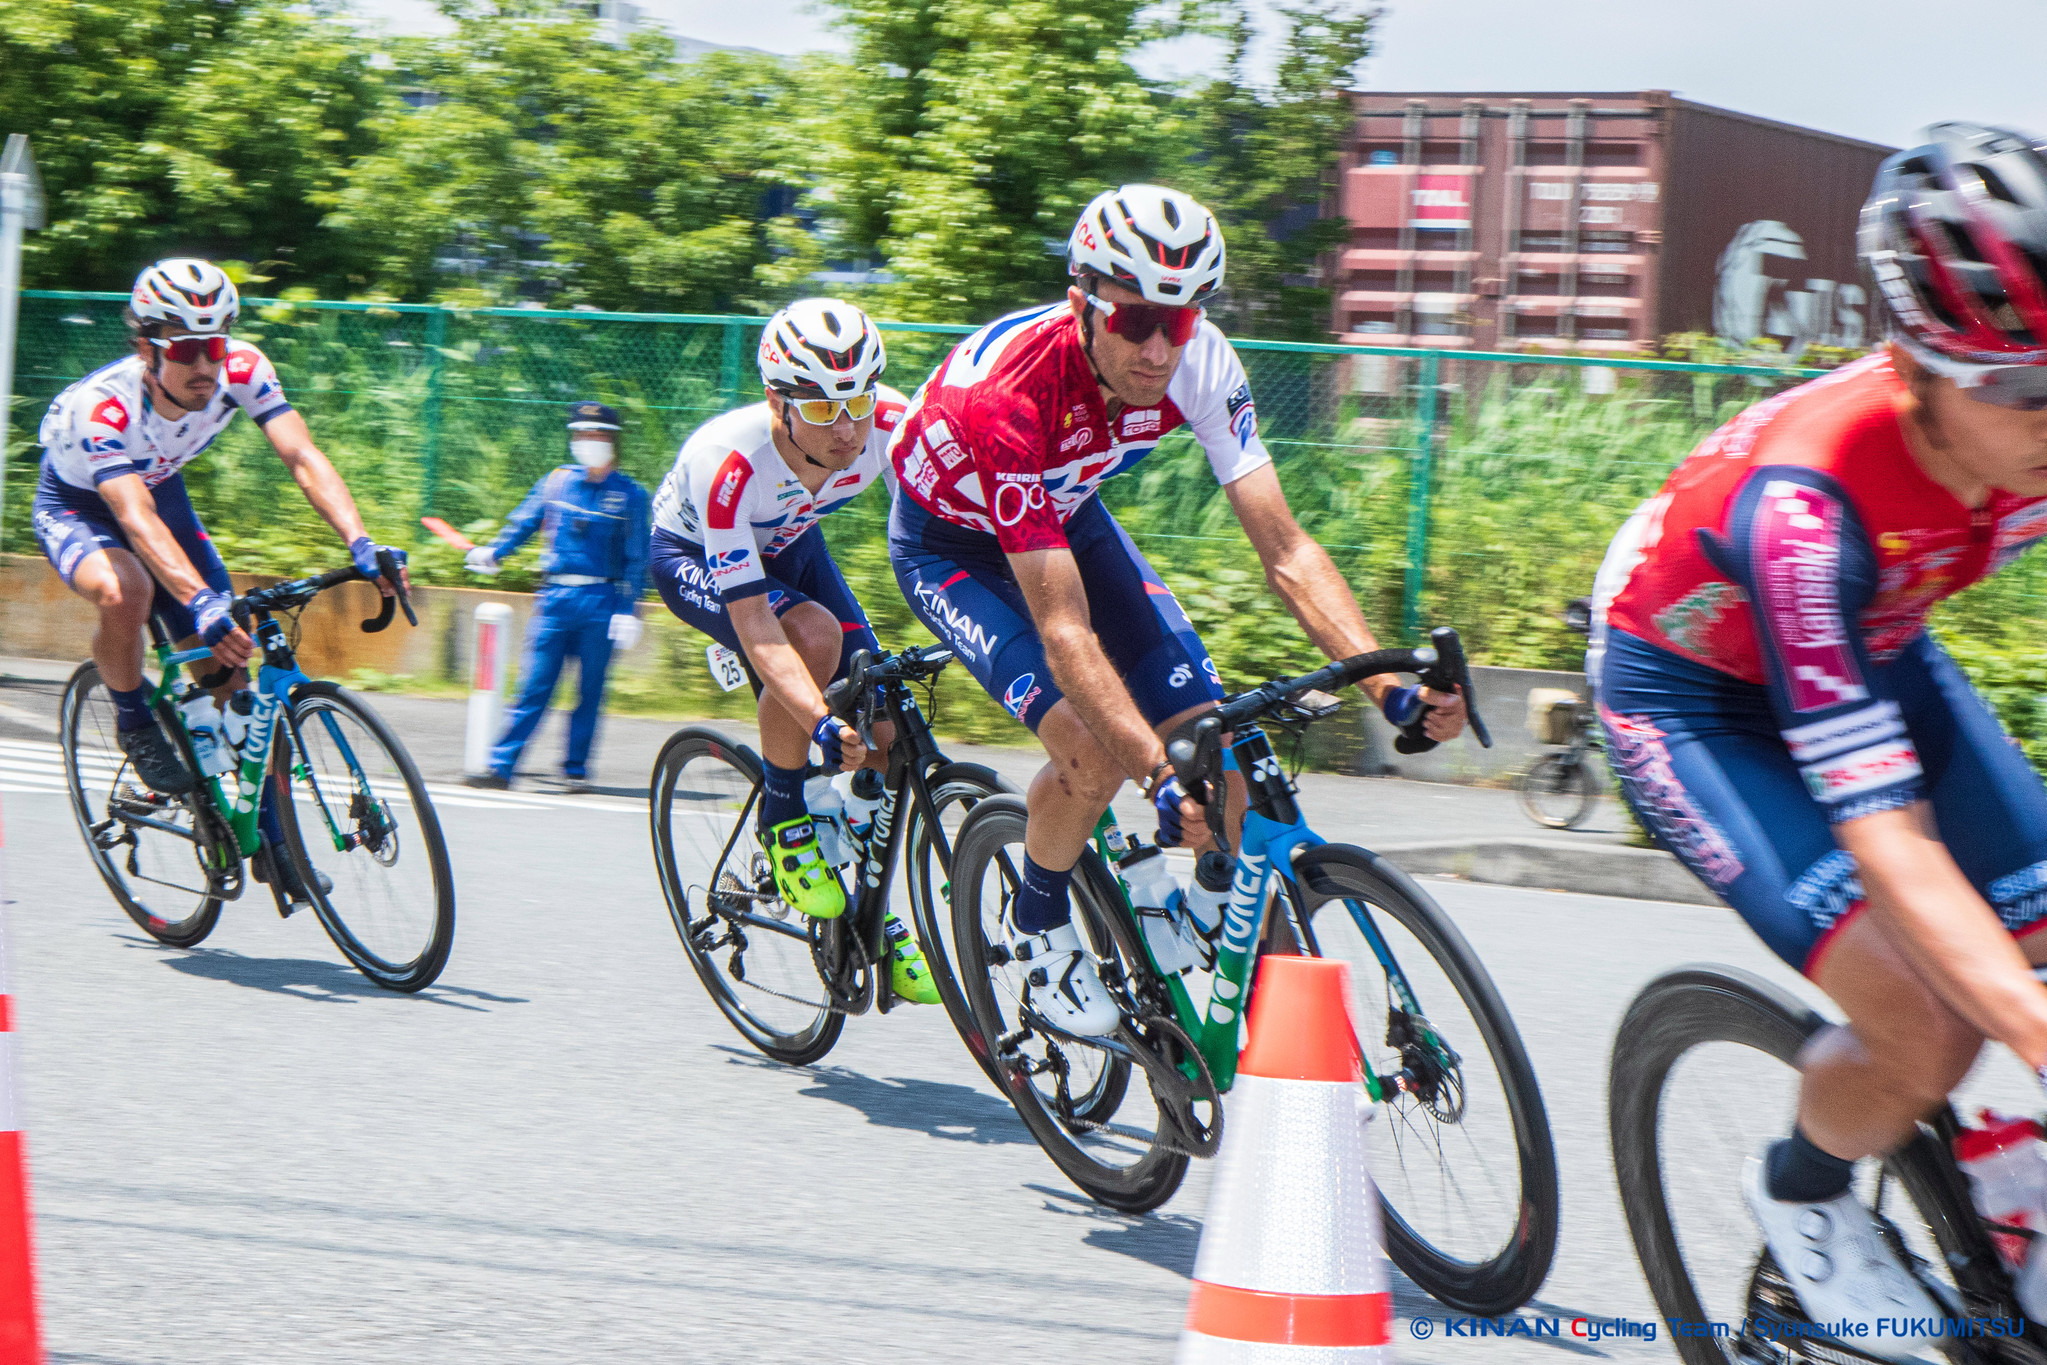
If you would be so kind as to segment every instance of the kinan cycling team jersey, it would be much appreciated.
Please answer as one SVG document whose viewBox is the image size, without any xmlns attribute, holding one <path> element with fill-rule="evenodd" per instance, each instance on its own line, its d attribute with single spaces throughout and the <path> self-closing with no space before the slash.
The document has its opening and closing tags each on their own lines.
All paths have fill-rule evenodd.
<svg viewBox="0 0 2047 1365">
<path fill-rule="evenodd" d="M 720 598 L 732 599 L 767 590 L 762 561 L 773 558 L 827 515 L 845 505 L 885 472 L 888 441 L 904 415 L 906 401 L 900 392 L 881 385 L 871 433 L 862 451 L 848 468 L 829 477 L 814 495 L 805 488 L 773 444 L 774 418 L 767 402 L 729 412 L 703 425 L 687 439 L 653 500 L 655 528 L 704 548 L 704 558 Z"/>
<path fill-rule="evenodd" d="M 1922 769 L 1900 714 L 1917 699 L 1884 695 L 1885 666 L 1921 634 L 1931 607 L 2007 564 L 2047 532 L 2047 500 L 1996 491 L 1972 510 L 1924 473 L 1908 451 L 1896 411 L 1904 387 L 1885 354 L 1860 361 L 1754 407 L 1707 439 L 1617 537 L 1601 575 L 1606 627 L 1749 683 L 1767 685 L 1783 737 L 1810 792 L 1837 820 L 1905 804 L 1918 795 Z"/>
<path fill-rule="evenodd" d="M 116 476 L 138 473 L 152 489 L 166 481 L 205 450 L 241 410 L 246 410 L 259 426 L 291 410 L 271 363 L 256 346 L 234 341 L 222 366 L 214 393 L 204 408 L 172 417 L 157 413 L 145 390 L 142 359 L 131 354 L 80 379 L 58 395 L 44 417 L 38 438 L 51 472 L 66 485 L 89 490 Z"/>
<path fill-rule="evenodd" d="M 1218 482 L 1229 484 L 1271 461 L 1257 433 L 1255 411 L 1244 369 L 1220 330 L 1206 320 L 1185 349 L 1160 406 L 1123 410 L 1111 421 L 1068 309 L 1064 303 L 1005 316 L 972 335 L 953 350 L 917 393 L 889 451 L 900 485 L 919 506 L 944 521 L 994 535 L 1003 551 L 1013 553 L 1066 546 L 1065 523 L 1106 478 L 1129 469 L 1151 452 L 1163 434 L 1186 424 L 1204 449 Z"/>
</svg>

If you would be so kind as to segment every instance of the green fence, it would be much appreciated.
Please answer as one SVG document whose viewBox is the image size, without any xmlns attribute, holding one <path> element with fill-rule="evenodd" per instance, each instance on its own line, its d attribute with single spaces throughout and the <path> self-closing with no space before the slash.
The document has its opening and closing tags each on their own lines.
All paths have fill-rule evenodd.
<svg viewBox="0 0 2047 1365">
<path fill-rule="evenodd" d="M 1581 647 L 1556 618 L 1562 601 L 1586 591 L 1604 545 L 1621 519 L 1703 435 L 1744 407 L 1816 371 L 1240 341 L 1263 432 L 1300 520 L 1328 548 L 1383 632 L 1412 638 L 1429 623 L 1457 623 L 1482 661 L 1565 666 Z M 422 514 L 487 531 L 564 452 L 563 405 L 595 396 L 628 414 L 624 466 L 651 487 L 696 425 L 759 392 L 751 364 L 760 318 L 252 301 L 239 332 L 272 355 L 290 397 L 351 484 L 375 532 L 419 544 Z M 1104 498 L 1173 583 L 1215 651 L 1238 675 L 1313 661 L 1313 654 L 1264 586 L 1260 569 L 1197 449 L 1182 430 L 1131 476 L 1105 486 Z M 22 298 L 4 544 L 29 551 L 36 420 L 57 390 L 124 351 L 119 295 L 30 291 Z M 234 567 L 291 572 L 332 556 L 326 535 L 254 429 L 239 423 L 186 474 L 201 511 Z M 916 630 L 886 570 L 883 499 L 871 496 L 831 521 L 826 532 L 885 635 Z M 913 389 L 965 327 L 886 323 L 894 384 Z M 2022 566 L 2013 581 L 1971 595 L 1987 628 L 2040 620 L 2037 573 Z M 423 543 L 418 572 L 429 581 L 465 582 L 451 552 Z"/>
</svg>

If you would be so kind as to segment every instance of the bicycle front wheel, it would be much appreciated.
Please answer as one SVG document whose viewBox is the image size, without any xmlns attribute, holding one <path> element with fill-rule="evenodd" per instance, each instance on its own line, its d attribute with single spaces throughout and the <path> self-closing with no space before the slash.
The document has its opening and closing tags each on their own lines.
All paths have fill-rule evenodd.
<svg viewBox="0 0 2047 1365">
<path fill-rule="evenodd" d="M 972 1028 L 972 1013 L 959 983 L 951 913 L 952 873 L 959 830 L 969 812 L 985 797 L 1015 790 L 992 769 L 973 763 L 948 763 L 932 771 L 927 783 L 938 818 L 935 824 L 926 820 L 921 809 L 913 810 L 905 844 L 908 854 L 905 876 L 917 936 L 948 1016 L 964 1038 Z M 975 1055 L 990 1080 L 1001 1086 L 1001 1080 L 990 1057 Z"/>
<path fill-rule="evenodd" d="M 319 920 L 343 955 L 376 985 L 398 992 L 418 992 L 438 978 L 451 952 L 456 900 L 445 841 L 426 787 L 406 749 L 380 716 L 348 691 L 331 682 L 315 681 L 294 689 L 290 711 L 289 800 L 277 803 L 289 855 L 295 860 Z"/>
<path fill-rule="evenodd" d="M 95 665 L 88 661 L 73 672 L 60 707 L 60 742 L 71 806 L 95 867 L 125 913 L 156 940 L 175 947 L 191 947 L 205 939 L 216 925 L 221 904 L 206 866 L 206 845 L 226 842 L 206 837 L 221 826 L 202 805 L 207 799 L 202 790 L 174 798 L 150 791 L 133 772 L 118 744 L 115 705 Z"/>
<path fill-rule="evenodd" d="M 1564 829 L 1572 828 L 1583 822 L 1593 810 L 1599 790 L 1590 762 L 1581 754 L 1567 752 L 1546 755 L 1535 762 L 1522 777 L 1519 784 L 1521 801 L 1525 812 L 1534 822 L 1547 828 Z"/>
<path fill-rule="evenodd" d="M 813 955 L 814 924 L 781 900 L 754 831 L 762 772 L 758 756 L 713 730 L 691 727 L 673 734 L 657 757 L 650 785 L 650 830 L 657 869 L 678 937 L 712 1001 L 749 1043 L 771 1058 L 792 1065 L 808 1065 L 827 1055 L 842 1033 L 845 1015 L 832 1010 Z"/>
<path fill-rule="evenodd" d="M 1319 955 L 1349 963 L 1351 1004 L 1361 1050 L 1382 1084 L 1400 1076 L 1402 1087 L 1382 1098 L 1366 1136 L 1373 1175 L 1381 1193 L 1389 1256 L 1414 1281 L 1446 1305 L 1488 1317 L 1510 1312 L 1534 1296 L 1550 1269 L 1558 1237 L 1560 1198 L 1553 1142 L 1540 1090 L 1515 1024 L 1480 960 L 1456 927 L 1418 884 L 1375 855 L 1353 847 L 1325 845 L 1302 852 L 1295 866 L 1302 918 Z"/>
<path fill-rule="evenodd" d="M 1771 1141 L 1790 1133 L 1799 1093 L 1795 1057 L 1825 1020 L 1784 991 L 1745 971 L 1697 966 L 1677 969 L 1650 983 L 1632 1002 L 1619 1028 L 1610 1063 L 1610 1133 L 1616 1176 L 1631 1236 L 1661 1316 L 1671 1321 L 1741 1324 L 1768 1317 L 1803 1319 L 1795 1294 L 1768 1254 L 1741 1192 L 1742 1167 Z M 1972 1315 L 2019 1317 L 1961 1176 L 1936 1140 L 1924 1128 L 1885 1162 L 1859 1162 L 1854 1189 L 1911 1273 Z M 1685 1365 L 1721 1365 L 1764 1358 L 1829 1361 L 1842 1358 L 1817 1340 L 1780 1356 L 1746 1335 L 1672 1337 Z M 1951 1266 L 1967 1268 L 1972 1283 L 1958 1294 Z"/>
</svg>

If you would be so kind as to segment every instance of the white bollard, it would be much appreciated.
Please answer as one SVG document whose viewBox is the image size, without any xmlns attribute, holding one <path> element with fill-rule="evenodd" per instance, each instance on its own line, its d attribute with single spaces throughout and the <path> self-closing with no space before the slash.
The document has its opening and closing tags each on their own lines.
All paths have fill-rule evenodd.
<svg viewBox="0 0 2047 1365">
<path fill-rule="evenodd" d="M 472 650 L 471 691 L 468 703 L 464 765 L 466 773 L 481 774 L 489 770 L 489 753 L 500 728 L 508 671 L 506 666 L 513 613 L 507 604 L 486 601 L 475 608 Z"/>
</svg>

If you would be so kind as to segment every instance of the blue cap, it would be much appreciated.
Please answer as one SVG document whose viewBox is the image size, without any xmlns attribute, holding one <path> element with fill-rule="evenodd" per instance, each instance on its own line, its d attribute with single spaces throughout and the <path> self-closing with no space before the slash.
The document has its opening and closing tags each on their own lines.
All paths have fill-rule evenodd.
<svg viewBox="0 0 2047 1365">
<path fill-rule="evenodd" d="M 597 430 L 622 431 L 621 415 L 614 408 L 601 403 L 585 401 L 570 405 L 567 426 L 569 430 Z"/>
</svg>

